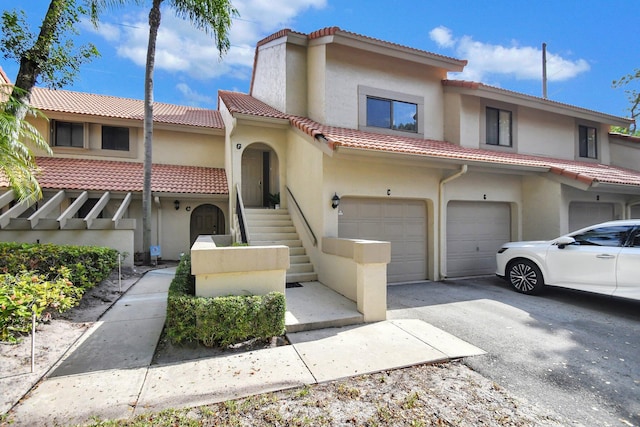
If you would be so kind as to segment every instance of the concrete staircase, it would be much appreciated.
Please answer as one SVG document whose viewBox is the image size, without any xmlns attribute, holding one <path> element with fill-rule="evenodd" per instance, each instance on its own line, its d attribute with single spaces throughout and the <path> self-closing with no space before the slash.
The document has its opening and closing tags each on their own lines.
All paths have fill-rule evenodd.
<svg viewBox="0 0 640 427">
<path fill-rule="evenodd" d="M 290 267 L 287 271 L 286 283 L 317 281 L 317 275 L 304 248 L 289 214 L 287 209 L 264 209 L 246 208 L 245 213 L 246 225 L 249 232 L 250 241 L 250 245 L 254 246 L 273 245 L 285 245 L 289 247 L 290 253 Z"/>
</svg>

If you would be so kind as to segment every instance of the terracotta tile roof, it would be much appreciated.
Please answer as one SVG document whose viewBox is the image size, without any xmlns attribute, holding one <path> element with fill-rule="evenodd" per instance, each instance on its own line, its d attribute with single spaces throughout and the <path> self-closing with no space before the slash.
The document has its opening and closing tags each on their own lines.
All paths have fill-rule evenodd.
<svg viewBox="0 0 640 427">
<path fill-rule="evenodd" d="M 34 88 L 31 97 L 31 104 L 45 113 L 50 111 L 94 116 L 142 121 L 144 117 L 144 102 L 140 100 L 110 96 L 62 90 L 54 90 L 43 88 Z M 219 111 L 154 102 L 154 122 L 216 129 L 224 129 L 224 125 Z"/>
<path fill-rule="evenodd" d="M 449 61 L 453 61 L 458 63 L 462 66 L 466 66 L 468 62 L 467 60 L 463 60 L 419 49 L 367 36 L 356 33 L 343 30 L 336 26 L 332 27 L 328 27 L 312 32 L 308 36 L 309 39 L 314 39 L 326 36 L 338 34 L 340 33 L 356 37 L 357 38 L 371 41 L 390 47 L 403 49 L 427 55 Z"/>
<path fill-rule="evenodd" d="M 251 96 L 238 92 L 226 91 L 222 90 L 218 92 L 219 96 L 231 113 L 245 114 L 264 117 L 283 119 L 289 119 L 289 116 L 261 101 Z"/>
<path fill-rule="evenodd" d="M 608 116 L 615 119 L 628 122 L 634 121 L 632 119 L 614 116 L 593 110 L 587 109 L 569 104 L 558 102 L 547 98 L 539 97 L 492 86 L 480 82 L 446 79 L 441 81 L 443 86 L 457 87 L 476 90 L 483 88 L 495 92 L 517 97 L 529 99 L 548 104 L 570 109 L 576 111 L 580 111 L 591 114 L 595 114 L 601 116 Z"/>
<path fill-rule="evenodd" d="M 474 162 L 537 168 L 590 184 L 601 182 L 610 184 L 640 186 L 640 172 L 601 164 L 549 158 L 536 156 L 462 147 L 445 141 L 429 140 L 392 135 L 386 135 L 345 128 L 322 125 L 308 118 L 283 114 L 249 95 L 235 92 L 226 92 L 220 96 L 232 113 L 278 118 L 288 117 L 291 125 L 313 137 L 322 135 L 330 148 L 334 150 L 340 147 L 394 153 L 401 153 L 462 162 Z"/>
<path fill-rule="evenodd" d="M 40 170 L 38 181 L 43 189 L 60 189 L 98 191 L 134 192 L 143 192 L 143 164 L 132 162 L 50 157 L 37 157 L 36 162 Z M 225 169 L 201 167 L 158 164 L 154 164 L 152 168 L 152 191 L 162 193 L 213 194 L 228 195 L 228 190 Z M 6 178 L 0 176 L 0 187 L 9 187 Z"/>
</svg>

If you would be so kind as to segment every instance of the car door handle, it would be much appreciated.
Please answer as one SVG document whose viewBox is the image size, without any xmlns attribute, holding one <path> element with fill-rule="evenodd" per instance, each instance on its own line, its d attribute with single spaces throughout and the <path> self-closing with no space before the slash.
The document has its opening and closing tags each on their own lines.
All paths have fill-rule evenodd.
<svg viewBox="0 0 640 427">
<path fill-rule="evenodd" d="M 596 256 L 596 257 L 600 259 L 610 259 L 615 258 L 615 256 L 610 254 L 600 254 Z"/>
</svg>

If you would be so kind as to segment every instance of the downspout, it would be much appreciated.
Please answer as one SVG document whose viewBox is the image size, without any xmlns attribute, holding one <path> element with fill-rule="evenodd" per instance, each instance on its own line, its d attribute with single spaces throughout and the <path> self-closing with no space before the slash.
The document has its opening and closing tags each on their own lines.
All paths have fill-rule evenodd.
<svg viewBox="0 0 640 427">
<path fill-rule="evenodd" d="M 161 212 L 161 205 L 160 200 L 158 196 L 154 196 L 154 204 L 156 205 L 157 209 L 157 217 L 156 238 L 156 245 L 160 246 L 160 234 L 162 217 Z"/>
<path fill-rule="evenodd" d="M 468 165 L 464 164 L 458 172 L 440 181 L 439 190 L 439 210 L 440 208 L 439 217 L 439 248 L 438 252 L 439 256 L 439 261 L 440 280 L 446 279 L 445 262 L 445 255 L 443 249 L 445 247 L 446 239 L 446 230 L 444 230 L 444 219 L 446 211 L 443 201 L 444 199 L 444 185 L 466 174 L 468 170 Z"/>
</svg>

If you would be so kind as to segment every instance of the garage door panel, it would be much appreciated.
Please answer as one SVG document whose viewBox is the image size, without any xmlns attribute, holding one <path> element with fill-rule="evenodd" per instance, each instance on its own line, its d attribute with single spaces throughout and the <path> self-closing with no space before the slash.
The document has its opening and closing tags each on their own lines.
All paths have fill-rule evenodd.
<svg viewBox="0 0 640 427">
<path fill-rule="evenodd" d="M 611 203 L 585 202 L 571 202 L 569 205 L 569 231 L 573 231 L 599 223 L 609 221 L 614 219 L 614 205 Z"/>
<path fill-rule="evenodd" d="M 391 260 L 387 267 L 387 282 L 397 282 L 423 280 L 427 279 L 426 260 L 427 253 L 426 238 L 426 207 L 424 202 L 409 200 L 383 199 L 362 199 L 343 197 L 340 207 L 342 213 L 339 217 L 338 236 L 344 238 L 355 238 L 372 240 L 389 241 L 391 245 Z"/>
<path fill-rule="evenodd" d="M 447 211 L 447 276 L 454 277 L 493 274 L 496 268 L 495 253 L 503 243 L 510 240 L 511 224 L 510 206 L 506 203 L 486 202 L 471 202 L 453 201 L 448 204 Z"/>
</svg>

